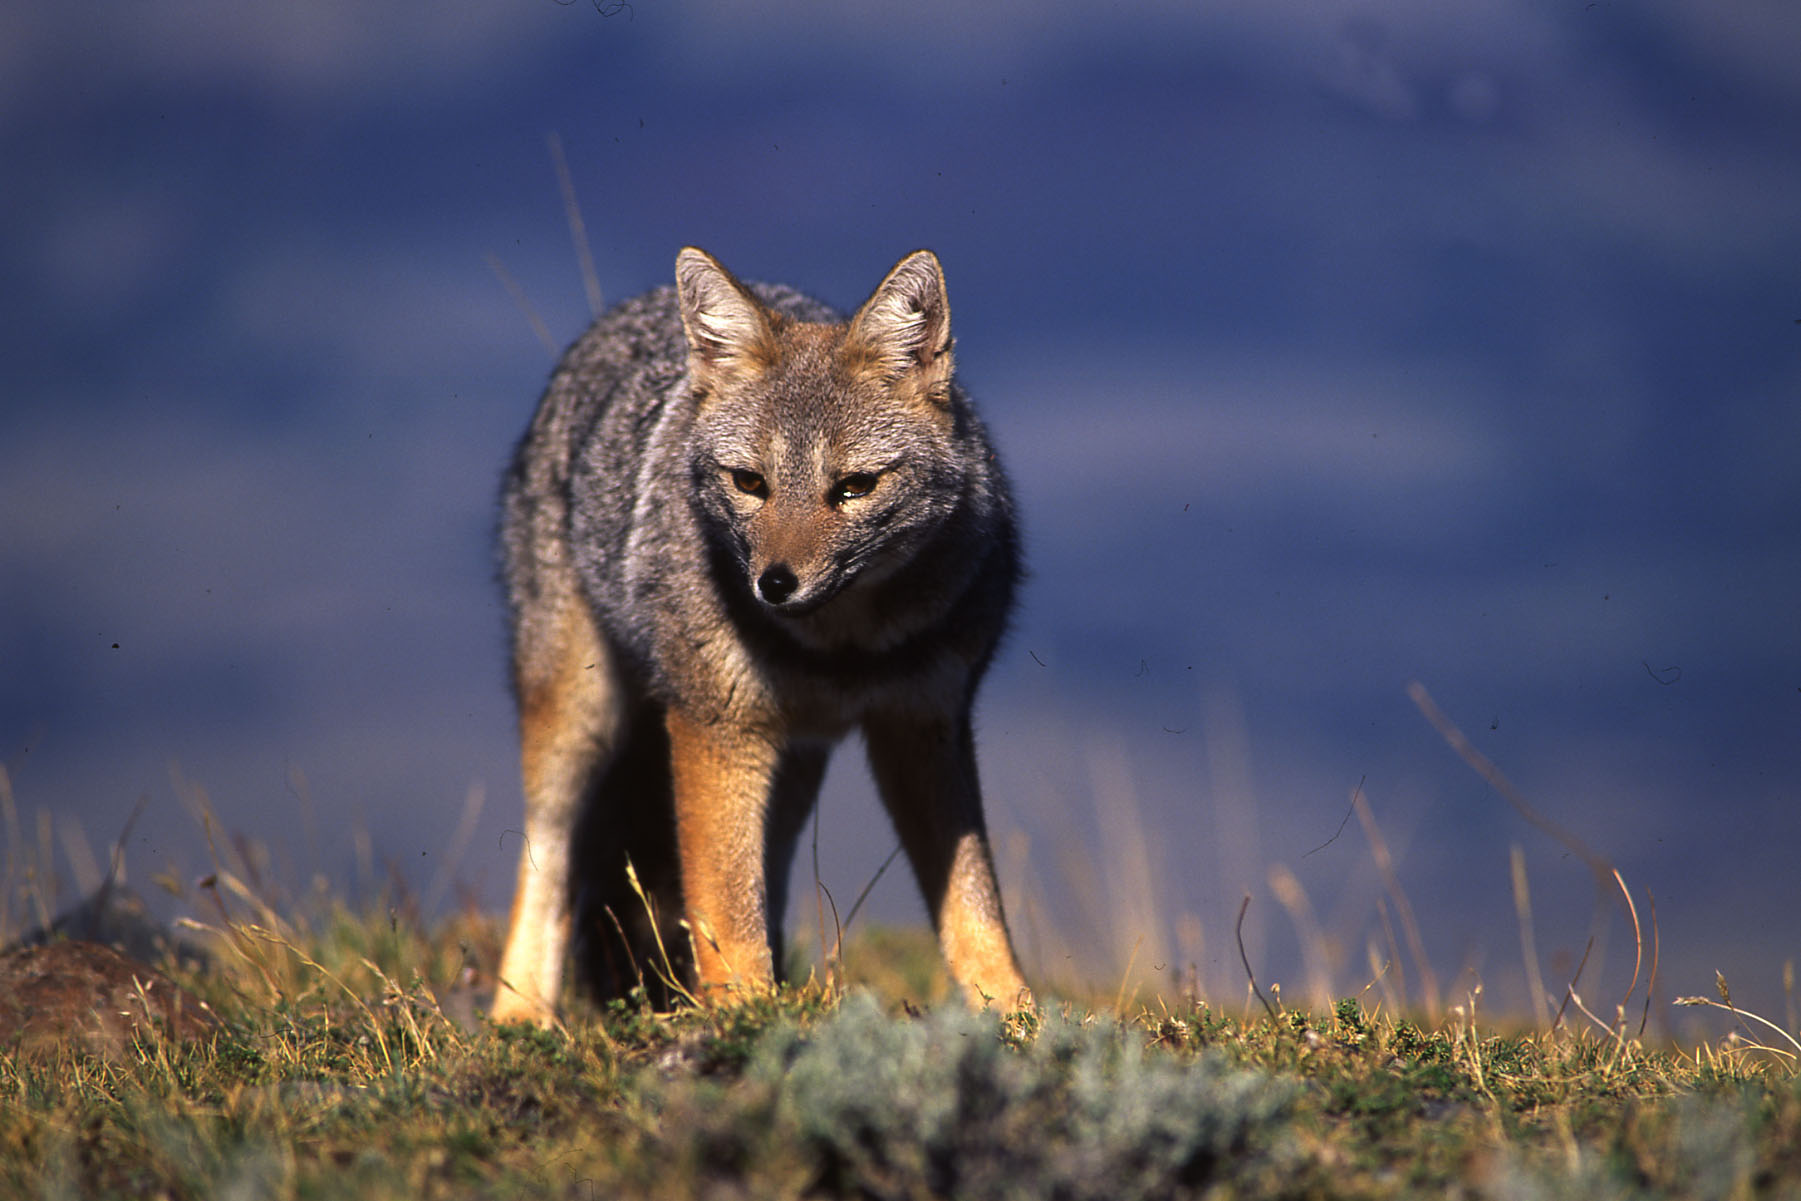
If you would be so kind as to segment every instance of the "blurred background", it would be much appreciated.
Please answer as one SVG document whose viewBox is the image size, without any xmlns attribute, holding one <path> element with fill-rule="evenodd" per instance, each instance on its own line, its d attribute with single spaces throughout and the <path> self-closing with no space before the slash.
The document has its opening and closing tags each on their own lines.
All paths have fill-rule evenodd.
<svg viewBox="0 0 1801 1201">
<path fill-rule="evenodd" d="M 1594 936 L 1579 992 L 1607 1018 L 1631 980 L 1635 942 L 1619 896 L 1601 900 L 1580 844 L 1618 869 L 1661 944 L 1654 1022 L 1724 972 L 1737 1001 L 1783 1021 L 1785 968 L 1801 941 L 1801 11 L 1777 0 L 1432 4 L 1409 0 L 1137 5 L 486 0 L 454 5 L 10 4 L 0 21 L 0 654 L 0 760 L 11 783 L 10 848 L 48 850 L 73 881 L 145 804 L 125 847 L 129 882 L 154 896 L 210 870 L 202 808 L 289 879 L 501 909 L 510 897 L 521 805 L 492 540 L 499 475 L 560 350 L 592 317 L 548 137 L 558 135 L 607 302 L 667 281 L 679 246 L 701 244 L 745 278 L 785 280 L 849 309 L 904 251 L 930 245 L 945 261 L 963 377 L 986 414 L 1022 501 L 1032 580 L 978 712 L 987 797 L 1016 933 L 1037 980 L 1126 981 L 1244 1004 L 1235 918 L 1260 981 L 1295 1002 L 1325 991 L 1425 999 L 1406 908 L 1445 1001 L 1531 1013 L 1512 863 L 1517 846 L 1545 990 L 1560 996 Z M 820 876 L 844 910 L 894 846 L 852 745 L 835 760 L 818 822 Z M 1564 840 L 1529 822 L 1453 751 L 1407 695 L 1415 680 Z M 924 920 L 910 876 L 897 864 L 870 895 L 876 921 Z M 803 849 L 793 925 L 813 937 L 812 863 Z"/>
</svg>

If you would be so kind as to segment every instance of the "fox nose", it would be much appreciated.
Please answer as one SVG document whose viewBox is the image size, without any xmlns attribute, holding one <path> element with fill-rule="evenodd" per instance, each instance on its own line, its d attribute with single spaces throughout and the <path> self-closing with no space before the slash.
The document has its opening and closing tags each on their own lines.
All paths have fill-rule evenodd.
<svg viewBox="0 0 1801 1201">
<path fill-rule="evenodd" d="M 782 604 L 794 593 L 798 586 L 798 579 L 787 565 L 778 563 L 767 568 L 756 581 L 757 590 L 762 599 L 772 605 Z"/>
</svg>

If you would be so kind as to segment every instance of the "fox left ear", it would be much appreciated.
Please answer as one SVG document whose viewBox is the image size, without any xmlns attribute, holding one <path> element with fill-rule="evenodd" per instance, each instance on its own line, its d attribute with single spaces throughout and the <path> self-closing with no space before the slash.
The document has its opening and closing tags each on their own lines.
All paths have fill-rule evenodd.
<svg viewBox="0 0 1801 1201">
<path fill-rule="evenodd" d="M 773 357 L 769 318 L 760 302 L 713 257 L 695 247 L 686 247 L 677 255 L 676 280 L 681 319 L 690 350 L 690 375 L 699 389 L 708 390 L 733 374 L 765 366 Z"/>
<path fill-rule="evenodd" d="M 852 355 L 863 357 L 891 383 L 910 381 L 928 397 L 941 403 L 947 398 L 953 367 L 949 306 L 940 260 L 929 250 L 918 250 L 900 260 L 852 319 L 846 348 Z"/>
</svg>

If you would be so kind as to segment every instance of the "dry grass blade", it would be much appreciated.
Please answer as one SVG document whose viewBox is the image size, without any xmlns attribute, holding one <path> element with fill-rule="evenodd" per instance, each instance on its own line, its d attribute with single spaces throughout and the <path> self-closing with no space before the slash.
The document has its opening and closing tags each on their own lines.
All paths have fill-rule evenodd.
<svg viewBox="0 0 1801 1201">
<path fill-rule="evenodd" d="M 1473 746 L 1459 728 L 1436 705 L 1423 685 L 1416 681 L 1408 685 L 1408 694 L 1422 713 L 1455 752 L 1530 824 L 1552 838 L 1585 863 L 1603 886 L 1613 871 L 1612 864 L 1604 857 L 1593 851 L 1575 835 L 1544 816 L 1529 804 L 1496 765 Z"/>
<path fill-rule="evenodd" d="M 816 805 L 812 815 L 811 862 L 815 894 L 817 927 L 822 969 L 829 974 L 836 959 L 835 951 L 827 951 L 825 924 L 825 901 L 830 896 L 824 886 L 820 869 L 819 848 L 820 810 Z M 837 929 L 837 943 L 842 944 L 842 928 L 839 924 L 834 899 L 833 906 L 834 925 Z"/>
<path fill-rule="evenodd" d="M 634 867 L 628 858 L 626 869 L 628 883 L 644 907 L 649 919 L 661 962 L 651 966 L 673 995 L 678 995 L 695 1005 L 699 1004 L 698 998 L 680 981 L 680 974 L 675 968 L 664 943 L 654 904 L 642 887 Z M 699 931 L 690 929 L 690 938 L 704 937 L 710 942 L 714 942 L 709 931 L 703 929 Z M 681 925 L 688 929 L 685 919 Z"/>
<path fill-rule="evenodd" d="M 1582 957 L 1566 989 L 1565 997 L 1551 1025 L 1551 1029 L 1555 1029 L 1560 1025 L 1571 998 L 1575 995 L 1575 991 L 1593 949 L 1594 941 L 1592 935 L 1587 944 Z"/>
<path fill-rule="evenodd" d="M 833 949 L 826 957 L 823 965 L 827 981 L 842 986 L 843 976 L 841 953 L 844 935 L 844 925 L 841 921 L 835 899 L 826 885 L 816 878 L 816 890 L 822 906 L 830 906 L 834 931 Z M 824 946 L 824 920 L 822 907 L 820 920 L 822 953 Z"/>
<path fill-rule="evenodd" d="M 1304 969 L 1307 977 L 1308 1004 L 1322 1011 L 1330 1009 L 1332 1003 L 1331 972 L 1328 959 L 1327 938 L 1320 926 L 1304 887 L 1297 876 L 1284 865 L 1277 863 L 1268 870 L 1268 882 L 1279 903 L 1287 910 L 1299 938 Z"/>
<path fill-rule="evenodd" d="M 553 132 L 546 136 L 555 171 L 591 314 L 598 317 L 603 310 L 603 298 L 577 197 L 560 136 Z"/>
<path fill-rule="evenodd" d="M 1627 1045 L 1620 1030 L 1615 1028 L 1602 1020 L 1588 1009 L 1578 993 L 1572 988 L 1568 993 L 1568 998 L 1579 1011 L 1611 1038 L 1623 1049 Z"/>
<path fill-rule="evenodd" d="M 1528 987 L 1539 1029 L 1549 1029 L 1550 1015 L 1536 949 L 1526 870 L 1523 851 L 1517 843 L 1510 848 L 1510 859 L 1513 889 Z"/>
<path fill-rule="evenodd" d="M 1372 977 L 1363 992 L 1367 993 L 1372 988 L 1378 988 L 1381 994 L 1380 1003 L 1388 1012 L 1402 1012 L 1405 1007 L 1401 996 L 1387 979 L 1395 967 L 1395 959 L 1391 957 L 1387 959 L 1382 958 L 1373 939 L 1365 945 L 1367 965 Z"/>
<path fill-rule="evenodd" d="M 1348 806 L 1345 814 L 1334 834 L 1323 843 L 1304 853 L 1301 858 L 1307 858 L 1329 846 L 1341 836 L 1353 813 L 1355 805 L 1354 801 Z M 1367 777 L 1360 777 L 1359 783 L 1353 791 L 1353 798 L 1360 793 Z"/>
<path fill-rule="evenodd" d="M 903 850 L 898 844 L 885 859 L 859 893 L 844 919 L 844 929 L 848 930 L 874 887 Z"/>
<path fill-rule="evenodd" d="M 902 849 L 898 844 L 884 860 L 870 879 L 866 882 L 843 919 L 841 925 L 837 925 L 837 909 L 833 901 L 834 922 L 837 927 L 836 939 L 828 960 L 840 963 L 844 939 L 867 898 L 888 868 L 901 853 Z M 817 861 L 815 867 L 816 883 L 818 878 Z M 823 932 L 823 914 L 820 919 Z M 831 899 L 828 891 L 826 897 Z"/>
<path fill-rule="evenodd" d="M 1631 982 L 1625 996 L 1620 1003 L 1622 1010 L 1629 1001 L 1632 995 L 1636 990 L 1643 962 L 1643 946 L 1642 933 L 1635 905 L 1617 867 L 1611 873 L 1624 899 L 1633 925 L 1635 944 L 1635 964 Z"/>
<path fill-rule="evenodd" d="M 1426 1010 L 1431 1020 L 1437 1020 L 1440 1013 L 1440 995 L 1438 983 L 1426 955 L 1418 925 L 1411 906 L 1394 869 L 1391 855 L 1367 801 L 1360 790 L 1353 794 L 1353 803 L 1386 889 L 1395 906 L 1417 970 Z"/>
<path fill-rule="evenodd" d="M 1660 935 L 1656 915 L 1654 894 L 1647 889 L 1648 906 L 1652 929 L 1652 958 L 1651 967 L 1640 1025 L 1638 1031 L 1638 1036 L 1642 1038 L 1647 1024 L 1652 1000 L 1655 993 L 1659 965 L 1660 949 Z"/>
<path fill-rule="evenodd" d="M 1246 951 L 1242 933 L 1244 920 L 1251 901 L 1250 894 L 1245 894 L 1237 916 L 1235 927 L 1237 943 L 1243 965 L 1253 993 L 1262 1004 L 1272 1019 L 1279 1016 L 1277 1010 L 1264 995 L 1258 986 Z"/>
<path fill-rule="evenodd" d="M 536 337 L 553 358 L 558 355 L 560 349 L 544 322 L 520 286 L 497 255 L 491 253 L 486 256 L 486 262 L 531 327 Z"/>
<path fill-rule="evenodd" d="M 1113 1010 L 1116 1015 L 1123 1015 L 1126 997 L 1131 981 L 1132 971 L 1144 940 L 1142 935 L 1133 945 L 1116 994 Z"/>
<path fill-rule="evenodd" d="M 1537 811 L 1514 786 L 1495 764 L 1474 747 L 1460 729 L 1434 702 L 1423 684 L 1415 680 L 1407 686 L 1407 692 L 1422 714 L 1452 749 L 1475 771 L 1528 823 L 1557 842 L 1586 865 L 1594 878 L 1597 891 L 1596 916 L 1592 929 L 1600 932 L 1604 895 L 1617 889 L 1624 900 L 1635 929 L 1635 940 L 1639 961 L 1635 966 L 1633 985 L 1635 991 L 1642 960 L 1642 934 L 1630 894 L 1610 861 L 1590 848 L 1580 838 Z"/>
<path fill-rule="evenodd" d="M 1378 896 L 1375 902 L 1388 953 L 1387 961 L 1392 967 L 1392 972 L 1395 978 L 1396 1010 L 1403 1010 L 1407 1007 L 1409 994 L 1407 986 L 1406 971 L 1386 898 Z M 1372 950 L 1371 957 L 1373 963 L 1376 958 Z"/>
<path fill-rule="evenodd" d="M 1723 999 L 1719 1001 L 1697 996 L 1677 997 L 1672 1004 L 1679 1006 L 1700 1006 L 1717 1008 L 1730 1013 L 1744 1025 L 1744 1019 L 1750 1019 L 1776 1032 L 1794 1048 L 1794 1052 L 1753 1040 L 1752 1046 L 1791 1059 L 1801 1052 L 1801 1041 L 1778 1024 L 1751 1011 L 1738 1007 L 1732 1003 L 1729 989 L 1723 976 L 1716 972 L 1716 982 Z M 1750 1029 L 1746 1025 L 1745 1030 L 1750 1034 Z"/>
<path fill-rule="evenodd" d="M 642 988 L 645 983 L 643 968 L 637 961 L 631 940 L 618 916 L 609 904 L 602 909 L 618 935 L 620 946 L 638 987 Z"/>
</svg>

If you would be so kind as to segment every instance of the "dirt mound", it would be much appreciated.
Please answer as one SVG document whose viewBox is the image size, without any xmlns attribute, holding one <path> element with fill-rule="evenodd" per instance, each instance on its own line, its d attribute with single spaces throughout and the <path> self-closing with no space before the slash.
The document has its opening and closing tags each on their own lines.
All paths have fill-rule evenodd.
<svg viewBox="0 0 1801 1201">
<path fill-rule="evenodd" d="M 185 1041 L 207 1036 L 220 1024 L 205 1004 L 147 965 L 97 943 L 73 940 L 17 947 L 0 955 L 0 1046 L 39 1057 L 72 1048 L 106 1056 L 117 1056 L 129 1048 L 135 1035 L 149 1034 L 152 1024 L 173 1038 Z"/>
</svg>

